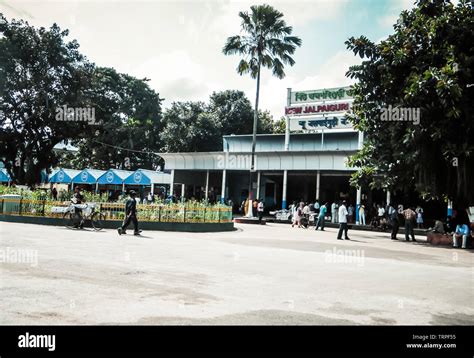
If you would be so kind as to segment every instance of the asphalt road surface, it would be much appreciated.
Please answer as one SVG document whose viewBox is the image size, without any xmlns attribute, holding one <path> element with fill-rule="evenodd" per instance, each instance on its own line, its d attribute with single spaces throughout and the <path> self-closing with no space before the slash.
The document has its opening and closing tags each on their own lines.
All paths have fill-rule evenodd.
<svg viewBox="0 0 474 358">
<path fill-rule="evenodd" d="M 307 324 L 326 325 L 365 324 L 369 325 L 448 324 L 472 325 L 474 321 L 473 251 L 430 246 L 421 238 L 420 242 L 390 241 L 389 234 L 350 230 L 351 241 L 336 241 L 336 229 L 327 228 L 325 232 L 293 228 L 284 224 L 250 225 L 236 225 L 237 231 L 222 233 L 186 233 L 147 231 L 140 237 L 129 235 L 119 237 L 116 231 L 70 230 L 58 227 L 0 222 L 0 324 L 185 324 Z"/>
</svg>

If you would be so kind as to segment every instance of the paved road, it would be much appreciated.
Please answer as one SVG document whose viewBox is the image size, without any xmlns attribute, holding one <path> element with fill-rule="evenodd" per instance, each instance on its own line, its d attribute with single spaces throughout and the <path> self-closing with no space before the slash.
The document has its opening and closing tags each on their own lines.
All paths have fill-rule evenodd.
<svg viewBox="0 0 474 358">
<path fill-rule="evenodd" d="M 391 325 L 396 324 L 474 324 L 473 291 L 473 251 L 434 247 L 422 242 L 389 241 L 388 234 L 357 231 L 349 232 L 353 241 L 336 241 L 334 228 L 323 232 L 293 228 L 283 224 L 253 225 L 236 225 L 237 231 L 225 233 L 202 233 L 145 232 L 143 237 L 119 236 L 112 229 L 101 232 L 73 231 L 58 227 L 1 222 L 0 227 L 0 324 L 337 324 Z"/>
</svg>

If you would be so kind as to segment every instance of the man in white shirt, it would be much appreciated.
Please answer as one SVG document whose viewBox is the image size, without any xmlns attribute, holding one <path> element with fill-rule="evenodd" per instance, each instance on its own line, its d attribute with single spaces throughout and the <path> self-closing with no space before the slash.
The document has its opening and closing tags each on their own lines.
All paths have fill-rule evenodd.
<svg viewBox="0 0 474 358">
<path fill-rule="evenodd" d="M 262 199 L 260 199 L 259 201 L 258 199 L 257 210 L 257 211 L 259 223 L 263 222 L 262 221 L 263 216 L 264 212 L 264 204 Z"/>
<path fill-rule="evenodd" d="M 345 240 L 350 240 L 347 233 L 348 232 L 347 219 L 348 212 L 346 206 L 346 201 L 344 200 L 339 208 L 338 213 L 338 217 L 340 225 L 338 234 L 337 238 L 338 240 L 342 240 L 342 233 L 344 230 Z"/>
</svg>

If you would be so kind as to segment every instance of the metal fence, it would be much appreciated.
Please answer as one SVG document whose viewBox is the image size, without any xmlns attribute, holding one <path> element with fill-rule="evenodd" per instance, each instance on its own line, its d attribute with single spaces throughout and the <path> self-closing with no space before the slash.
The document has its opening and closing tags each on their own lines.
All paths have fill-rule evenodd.
<svg viewBox="0 0 474 358">
<path fill-rule="evenodd" d="M 137 204 L 137 216 L 139 221 L 164 222 L 189 223 L 221 223 L 232 222 L 232 211 L 231 207 L 225 206 L 213 206 L 200 203 L 189 202 L 181 204 Z M 0 198 L 0 214 L 9 215 L 34 216 L 57 218 L 62 218 L 64 214 L 59 208 L 66 208 L 70 206 L 70 202 L 65 202 L 45 200 L 39 200 L 4 198 Z M 95 210 L 105 214 L 106 220 L 123 220 L 125 216 L 125 203 L 97 203 Z"/>
</svg>

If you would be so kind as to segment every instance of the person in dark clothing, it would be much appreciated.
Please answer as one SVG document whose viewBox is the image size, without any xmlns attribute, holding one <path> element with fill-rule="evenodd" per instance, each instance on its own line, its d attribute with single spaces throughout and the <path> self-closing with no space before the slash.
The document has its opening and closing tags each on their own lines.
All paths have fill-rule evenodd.
<svg viewBox="0 0 474 358">
<path fill-rule="evenodd" d="M 390 205 L 389 203 L 387 210 L 388 218 L 389 218 L 392 229 L 391 234 L 391 239 L 394 240 L 398 240 L 397 237 L 398 232 L 399 228 L 399 224 L 398 213 L 396 209 L 395 210 L 396 205 Z"/>
<path fill-rule="evenodd" d="M 136 204 L 136 192 L 132 190 L 129 192 L 130 198 L 126 201 L 125 212 L 125 218 L 123 224 L 118 230 L 119 235 L 126 234 L 126 230 L 131 221 L 134 226 L 134 235 L 140 235 L 141 230 L 138 229 L 138 222 L 136 214 L 137 213 Z"/>
<path fill-rule="evenodd" d="M 51 195 L 52 195 L 52 199 L 55 201 L 57 201 L 57 195 L 58 193 L 56 188 L 55 186 L 52 190 Z"/>
</svg>

